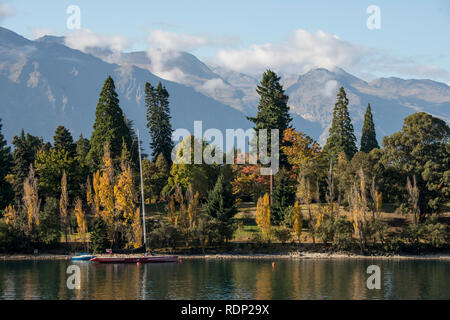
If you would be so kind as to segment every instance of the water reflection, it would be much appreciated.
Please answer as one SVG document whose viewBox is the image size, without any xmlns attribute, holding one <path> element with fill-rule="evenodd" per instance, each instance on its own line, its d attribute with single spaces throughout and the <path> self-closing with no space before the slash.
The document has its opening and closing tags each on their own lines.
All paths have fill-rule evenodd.
<svg viewBox="0 0 450 320">
<path fill-rule="evenodd" d="M 446 299 L 450 299 L 450 263 L 439 261 L 420 261 L 380 260 L 376 261 L 362 260 L 280 260 L 272 267 L 272 261 L 262 260 L 232 260 L 222 261 L 186 260 L 182 263 L 172 264 L 127 265 L 103 265 L 87 263 L 77 263 L 81 271 L 81 288 L 77 290 L 68 290 L 66 282 L 68 277 L 66 271 L 71 261 L 0 262 L 0 299 L 116 299 L 281 299 Z M 368 290 L 366 286 L 367 275 L 366 270 L 371 263 L 380 266 L 382 274 L 382 290 Z"/>
</svg>

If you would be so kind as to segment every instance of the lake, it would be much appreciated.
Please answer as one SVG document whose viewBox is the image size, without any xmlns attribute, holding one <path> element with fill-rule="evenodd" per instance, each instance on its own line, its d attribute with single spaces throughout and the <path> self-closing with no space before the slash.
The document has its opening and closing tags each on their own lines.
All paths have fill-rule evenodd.
<svg viewBox="0 0 450 320">
<path fill-rule="evenodd" d="M 414 260 L 358 260 L 354 259 L 336 260 L 327 259 L 279 260 L 272 267 L 272 260 L 253 260 L 239 259 L 217 260 L 187 259 L 179 263 L 172 264 L 122 265 L 104 265 L 85 262 L 74 263 L 70 261 L 12 261 L 0 262 L 0 299 L 43 299 L 47 300 L 64 299 L 92 299 L 96 300 L 109 299 L 198 299 L 202 300 L 217 299 L 221 300 L 238 299 L 422 299 L 450 299 L 450 261 Z M 368 290 L 366 283 L 369 276 L 366 272 L 369 265 L 378 265 L 381 271 L 381 289 Z M 75 264 L 80 267 L 80 288 L 71 290 L 67 286 L 67 280 L 70 275 L 66 273 L 68 267 Z"/>
</svg>

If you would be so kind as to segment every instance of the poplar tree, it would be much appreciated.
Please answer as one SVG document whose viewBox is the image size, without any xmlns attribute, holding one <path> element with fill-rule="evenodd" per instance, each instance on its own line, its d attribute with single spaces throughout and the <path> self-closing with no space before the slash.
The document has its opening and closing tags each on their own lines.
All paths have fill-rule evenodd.
<svg viewBox="0 0 450 320">
<path fill-rule="evenodd" d="M 106 80 L 102 89 L 96 111 L 96 117 L 90 142 L 91 146 L 88 156 L 88 159 L 94 171 L 99 168 L 103 155 L 104 145 L 107 141 L 110 146 L 111 155 L 114 160 L 120 157 L 122 149 L 122 139 L 124 138 L 129 150 L 131 149 L 132 141 L 131 133 L 122 110 L 119 105 L 118 93 L 116 93 L 115 86 L 113 79 L 109 76 Z"/>
<path fill-rule="evenodd" d="M 346 92 L 342 86 L 337 96 L 337 102 L 334 107 L 332 125 L 329 131 L 329 136 L 323 150 L 330 160 L 334 158 L 341 152 L 344 152 L 349 160 L 350 160 L 357 151 L 356 142 L 356 138 L 354 134 L 354 129 L 350 117 L 348 109 L 349 100 L 347 99 Z"/>
<path fill-rule="evenodd" d="M 160 82 L 157 88 L 152 87 L 151 83 L 146 83 L 145 92 L 146 97 L 145 100 L 147 111 L 147 127 L 149 128 L 151 140 L 150 145 L 152 152 L 152 158 L 155 162 L 159 154 L 163 154 L 164 157 L 167 163 L 172 164 L 171 155 L 174 144 L 172 140 L 172 136 L 173 130 L 171 124 L 171 120 L 169 102 L 169 94 L 165 87 L 164 88 Z"/>
<path fill-rule="evenodd" d="M 372 115 L 370 103 L 369 103 L 366 110 L 363 127 L 362 132 L 361 142 L 361 146 L 360 151 L 367 153 L 376 148 L 379 148 L 379 145 L 376 136 L 375 126 L 373 120 L 373 115 Z"/>
</svg>

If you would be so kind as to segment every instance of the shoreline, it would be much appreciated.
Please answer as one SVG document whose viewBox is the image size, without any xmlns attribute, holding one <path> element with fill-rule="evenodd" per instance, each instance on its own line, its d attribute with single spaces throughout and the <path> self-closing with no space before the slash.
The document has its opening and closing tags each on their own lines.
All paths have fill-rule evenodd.
<svg viewBox="0 0 450 320">
<path fill-rule="evenodd" d="M 445 253 L 441 254 L 434 254 L 412 255 L 405 254 L 387 255 L 377 255 L 367 256 L 355 254 L 337 253 L 317 253 L 312 252 L 308 253 L 277 253 L 267 254 L 263 253 L 259 254 L 180 254 L 172 254 L 177 256 L 183 260 L 236 260 L 240 259 L 245 260 L 285 260 L 289 259 L 294 260 L 321 260 L 325 259 L 336 260 L 427 260 L 450 261 L 450 254 Z M 44 254 L 35 255 L 33 254 L 18 254 L 16 255 L 0 255 L 0 262 L 13 261 L 62 261 L 66 260 L 70 261 L 72 255 Z M 136 256 L 135 254 L 102 254 L 97 257 L 125 257 Z M 169 254 L 163 254 L 167 256 Z"/>
</svg>

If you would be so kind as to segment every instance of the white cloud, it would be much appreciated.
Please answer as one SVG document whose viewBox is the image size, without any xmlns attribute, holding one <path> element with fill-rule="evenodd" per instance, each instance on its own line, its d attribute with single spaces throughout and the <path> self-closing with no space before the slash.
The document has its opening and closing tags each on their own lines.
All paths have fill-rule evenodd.
<svg viewBox="0 0 450 320">
<path fill-rule="evenodd" d="M 5 19 L 14 15 L 15 14 L 14 10 L 11 6 L 10 4 L 2 2 L 1 4 L 0 2 L 0 23 L 2 23 Z"/>
<path fill-rule="evenodd" d="M 173 61 L 180 57 L 180 53 L 176 51 L 170 49 L 150 48 L 147 51 L 147 55 L 151 61 L 150 68 L 151 72 L 164 79 L 171 81 L 183 82 L 186 76 L 185 73 L 173 64 Z"/>
<path fill-rule="evenodd" d="M 120 52 L 124 50 L 130 46 L 130 42 L 124 37 L 120 35 L 113 35 L 109 36 L 97 34 L 88 29 L 80 29 L 68 34 L 65 40 L 65 44 L 70 47 L 84 52 L 90 49 L 94 49 L 99 48 L 104 49 L 108 49 L 115 52 Z"/>
<path fill-rule="evenodd" d="M 177 34 L 177 33 L 160 30 L 150 30 L 147 39 L 148 44 L 153 47 L 167 49 L 172 50 L 187 51 L 191 51 L 207 46 L 213 46 L 230 45 L 236 42 L 238 40 L 235 38 L 225 38 L 215 37 L 213 38 L 205 36 L 184 34 Z"/>
<path fill-rule="evenodd" d="M 255 44 L 245 49 L 227 49 L 218 51 L 215 58 L 215 62 L 220 65 L 224 66 L 235 71 L 251 73 L 253 74 L 261 72 L 268 68 L 272 68 L 280 72 L 293 72 L 302 73 L 307 71 L 312 68 L 319 67 L 331 69 L 337 66 L 345 68 L 358 62 L 362 56 L 367 52 L 367 49 L 347 42 L 334 35 L 328 34 L 320 30 L 314 33 L 301 29 L 297 29 L 289 38 L 282 42 L 275 44 L 269 43 L 261 45 Z"/>
</svg>

